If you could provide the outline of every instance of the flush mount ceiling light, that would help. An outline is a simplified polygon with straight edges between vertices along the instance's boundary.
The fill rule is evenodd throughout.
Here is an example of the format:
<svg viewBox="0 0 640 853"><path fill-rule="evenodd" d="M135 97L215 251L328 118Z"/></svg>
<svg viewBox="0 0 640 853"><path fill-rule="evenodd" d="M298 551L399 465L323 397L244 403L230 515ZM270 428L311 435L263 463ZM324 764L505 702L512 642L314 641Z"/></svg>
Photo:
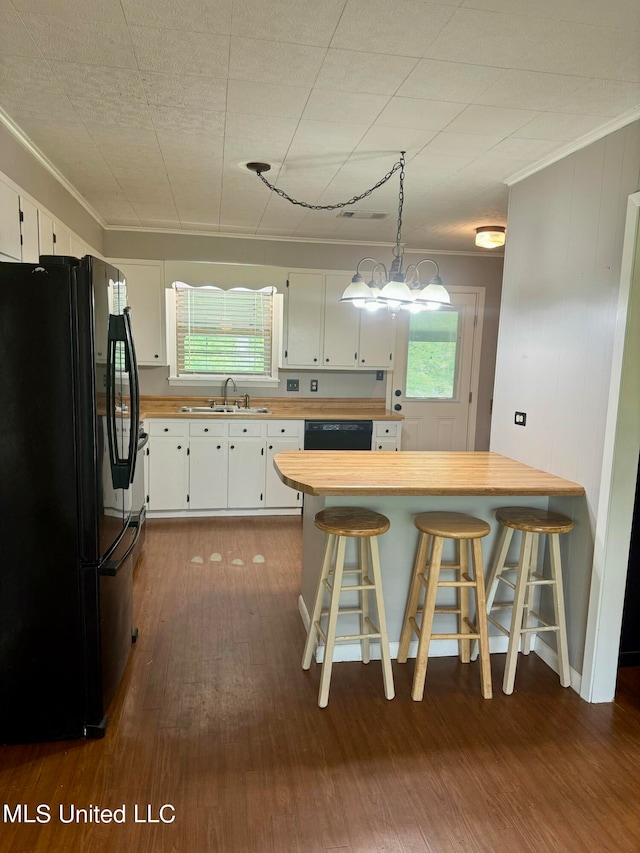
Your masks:
<svg viewBox="0 0 640 853"><path fill-rule="evenodd" d="M438 265L433 259L425 258L403 270L403 259L404 251L401 240L402 216L404 198L405 152L401 152L399 161L395 163L390 171L371 188L347 201L329 205L314 205L294 199L285 192L267 181L263 173L270 170L270 164L255 162L246 163L246 168L254 172L270 190L291 203L312 210L331 210L340 209L362 200L388 181L395 173L399 171L399 195L396 240L392 253L393 259L389 268L375 258L367 257L358 262L352 281L345 290L340 301L369 310L376 310L384 306L393 312L400 308L415 312L423 310L436 310L445 305L449 305L451 300L440 278ZM424 262L435 265L435 274L426 286L420 281L419 268ZM369 282L365 282L359 268L366 263L372 264Z"/></svg>
<svg viewBox="0 0 640 853"><path fill-rule="evenodd" d="M476 229L476 233L475 242L476 246L490 249L500 247L505 244L505 227L501 226L482 226Z"/></svg>

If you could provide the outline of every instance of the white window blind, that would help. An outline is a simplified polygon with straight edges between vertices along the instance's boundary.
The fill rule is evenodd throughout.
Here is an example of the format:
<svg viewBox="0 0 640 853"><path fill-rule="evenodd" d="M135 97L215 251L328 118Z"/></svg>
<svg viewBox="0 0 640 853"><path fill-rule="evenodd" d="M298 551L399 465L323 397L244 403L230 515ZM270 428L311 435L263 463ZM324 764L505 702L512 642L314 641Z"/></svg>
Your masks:
<svg viewBox="0 0 640 853"><path fill-rule="evenodd" d="M121 281L111 282L113 295L112 300L112 314L122 314L124 309L127 305L127 296L126 281L122 279Z"/></svg>
<svg viewBox="0 0 640 853"><path fill-rule="evenodd" d="M177 371L179 375L226 374L239 374L269 377L272 369L273 323L273 307L274 289L270 287L259 290L240 288L225 291L211 286L195 287L176 282L174 286L176 295L176 327Z"/></svg>

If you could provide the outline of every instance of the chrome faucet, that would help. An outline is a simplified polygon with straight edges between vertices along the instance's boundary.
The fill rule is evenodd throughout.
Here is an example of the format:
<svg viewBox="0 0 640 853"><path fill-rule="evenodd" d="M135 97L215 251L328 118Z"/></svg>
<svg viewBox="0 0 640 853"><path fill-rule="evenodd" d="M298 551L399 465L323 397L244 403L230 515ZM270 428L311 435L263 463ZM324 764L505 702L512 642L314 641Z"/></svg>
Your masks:
<svg viewBox="0 0 640 853"><path fill-rule="evenodd" d="M223 405L227 406L228 402L228 384L230 381L233 385L234 392L237 392L237 387L235 382L232 377L228 377L225 381L223 385Z"/></svg>

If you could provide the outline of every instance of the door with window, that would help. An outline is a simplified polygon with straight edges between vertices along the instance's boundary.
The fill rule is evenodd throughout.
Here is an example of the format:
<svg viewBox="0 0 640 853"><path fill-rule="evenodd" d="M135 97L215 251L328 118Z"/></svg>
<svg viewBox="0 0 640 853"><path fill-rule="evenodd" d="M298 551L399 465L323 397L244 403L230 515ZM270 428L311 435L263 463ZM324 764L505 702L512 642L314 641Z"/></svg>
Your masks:
<svg viewBox="0 0 640 853"><path fill-rule="evenodd" d="M475 418L481 333L481 313L484 302L484 290L480 288L448 288L451 298L451 308L409 314L400 311L397 317L397 368L394 372L391 406L404 415L402 431L402 450L456 451L474 450Z"/></svg>

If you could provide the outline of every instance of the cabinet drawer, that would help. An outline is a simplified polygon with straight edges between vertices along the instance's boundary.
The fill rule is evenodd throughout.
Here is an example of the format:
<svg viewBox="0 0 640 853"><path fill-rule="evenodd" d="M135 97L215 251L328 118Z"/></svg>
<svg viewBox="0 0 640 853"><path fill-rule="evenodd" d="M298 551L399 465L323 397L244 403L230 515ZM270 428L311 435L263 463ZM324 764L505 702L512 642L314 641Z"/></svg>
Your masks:
<svg viewBox="0 0 640 853"><path fill-rule="evenodd" d="M188 424L185 420L148 420L150 436L188 436Z"/></svg>
<svg viewBox="0 0 640 853"><path fill-rule="evenodd" d="M298 437L301 435L302 423L301 421L283 421L267 421L267 437L274 437L281 436L290 437Z"/></svg>
<svg viewBox="0 0 640 853"><path fill-rule="evenodd" d="M243 421L239 422L233 422L228 425L228 433L229 437L261 437L264 433L264 422L256 421Z"/></svg>
<svg viewBox="0 0 640 853"><path fill-rule="evenodd" d="M225 423L218 421L198 421L189 423L189 435L194 436L201 436L224 437L225 433Z"/></svg>
<svg viewBox="0 0 640 853"><path fill-rule="evenodd" d="M397 436L398 428L398 424L393 422L377 422L375 429L375 435L378 437L393 437Z"/></svg>

